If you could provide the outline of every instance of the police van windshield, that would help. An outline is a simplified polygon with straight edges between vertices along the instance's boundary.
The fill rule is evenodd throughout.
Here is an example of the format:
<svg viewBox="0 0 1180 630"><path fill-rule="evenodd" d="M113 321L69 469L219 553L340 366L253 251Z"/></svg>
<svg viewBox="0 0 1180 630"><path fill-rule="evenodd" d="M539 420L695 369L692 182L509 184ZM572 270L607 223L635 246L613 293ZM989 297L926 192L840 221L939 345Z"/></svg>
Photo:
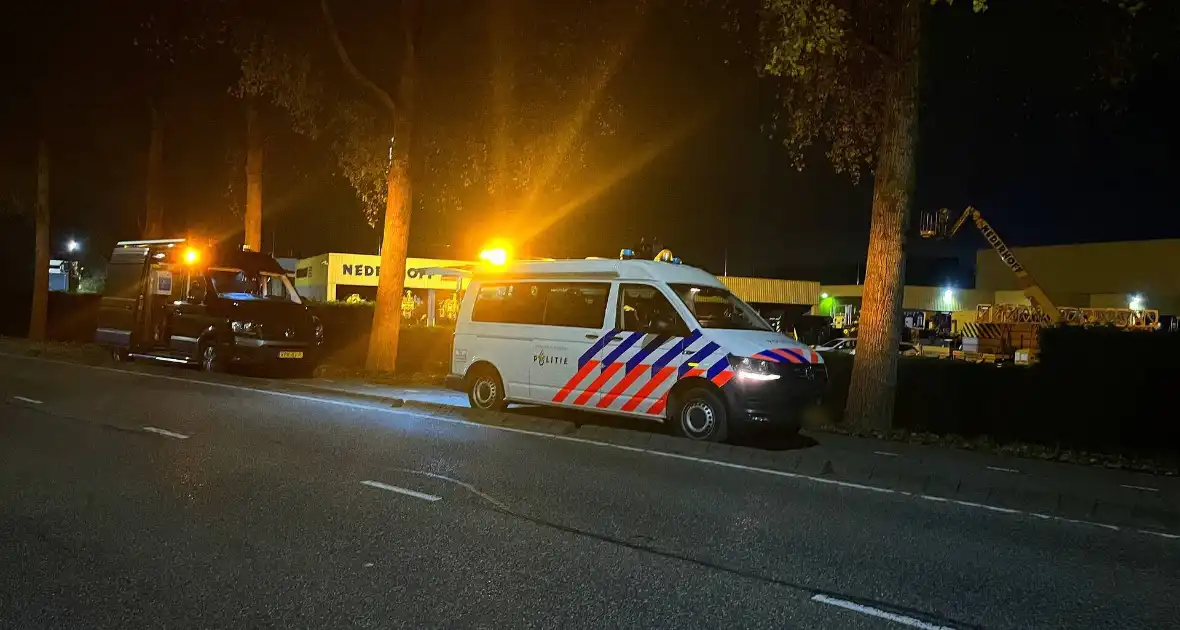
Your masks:
<svg viewBox="0 0 1180 630"><path fill-rule="evenodd" d="M773 330L754 309L725 289L710 287L703 287L684 284L671 284L672 288L686 305L703 328L767 331Z"/></svg>
<svg viewBox="0 0 1180 630"><path fill-rule="evenodd" d="M214 268L209 270L209 276L219 297L236 300L259 300L301 303L300 297L285 275L266 272L258 272L229 268Z"/></svg>

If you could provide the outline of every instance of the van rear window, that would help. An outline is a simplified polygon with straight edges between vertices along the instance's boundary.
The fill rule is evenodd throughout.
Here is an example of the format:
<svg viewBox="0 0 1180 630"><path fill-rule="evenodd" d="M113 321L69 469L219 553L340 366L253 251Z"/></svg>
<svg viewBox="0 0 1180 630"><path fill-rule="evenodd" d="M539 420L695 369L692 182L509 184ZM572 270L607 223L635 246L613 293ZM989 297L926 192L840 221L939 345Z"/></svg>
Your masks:
<svg viewBox="0 0 1180 630"><path fill-rule="evenodd" d="M610 285L605 283L518 282L514 283L490 283L481 286L472 311L472 322L540 325L601 329L604 325L607 301Z"/></svg>

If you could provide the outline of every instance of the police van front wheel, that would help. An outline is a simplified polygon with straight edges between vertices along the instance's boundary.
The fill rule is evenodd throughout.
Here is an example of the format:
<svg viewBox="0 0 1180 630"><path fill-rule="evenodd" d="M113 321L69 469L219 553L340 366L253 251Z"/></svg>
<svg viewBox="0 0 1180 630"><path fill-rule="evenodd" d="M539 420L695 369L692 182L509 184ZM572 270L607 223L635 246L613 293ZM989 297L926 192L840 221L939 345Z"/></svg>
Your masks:
<svg viewBox="0 0 1180 630"><path fill-rule="evenodd" d="M676 397L676 404L672 421L674 431L680 436L699 441L722 442L728 437L727 412L724 402L717 393L706 388L694 388Z"/></svg>
<svg viewBox="0 0 1180 630"><path fill-rule="evenodd" d="M472 371L468 378L468 390L469 402L472 408L490 411L502 411L506 406L503 382L496 370L489 366L479 366Z"/></svg>

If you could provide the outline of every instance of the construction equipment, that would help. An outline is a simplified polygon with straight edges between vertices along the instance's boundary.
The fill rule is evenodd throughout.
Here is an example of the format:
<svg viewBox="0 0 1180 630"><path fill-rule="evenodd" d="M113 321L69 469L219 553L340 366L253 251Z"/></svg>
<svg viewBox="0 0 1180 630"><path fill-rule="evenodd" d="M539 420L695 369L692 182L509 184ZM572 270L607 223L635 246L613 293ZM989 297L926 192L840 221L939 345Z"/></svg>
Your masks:
<svg viewBox="0 0 1180 630"><path fill-rule="evenodd" d="M997 253L1006 266L1016 274L1022 289L1034 308L1041 312L1031 314L1036 320L1056 324L1062 321L1061 313L991 226L974 207L968 206L954 223L948 227L949 212L945 207L935 214L924 216L920 232L923 238L949 239L955 235L969 217L988 243Z"/></svg>
<svg viewBox="0 0 1180 630"><path fill-rule="evenodd" d="M977 306L976 317L964 339L964 349L982 350L1022 358L1021 364L1035 359L1038 334L1041 327L1048 325L1107 326L1133 330L1159 330L1159 311L1143 309L1057 307L976 208L968 206L954 223L950 223L950 213L946 208L923 216L920 231L922 238L948 239L955 235L969 218L1003 262L1017 277L1021 288L1031 304L982 304Z"/></svg>

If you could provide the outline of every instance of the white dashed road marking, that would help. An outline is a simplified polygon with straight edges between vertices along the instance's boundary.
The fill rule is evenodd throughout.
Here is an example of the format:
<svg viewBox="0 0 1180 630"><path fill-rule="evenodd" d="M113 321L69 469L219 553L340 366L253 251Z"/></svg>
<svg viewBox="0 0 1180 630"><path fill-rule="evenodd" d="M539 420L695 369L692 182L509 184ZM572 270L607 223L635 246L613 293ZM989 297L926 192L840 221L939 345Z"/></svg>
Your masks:
<svg viewBox="0 0 1180 630"><path fill-rule="evenodd" d="M423 500L433 502L441 500L441 497L420 492L376 481L366 480L361 482L361 484L368 486L393 492L409 496Z"/></svg>
<svg viewBox="0 0 1180 630"><path fill-rule="evenodd" d="M1119 526L1019 510L928 495L919 495L905 491L848 482L826 478L680 454L610 443L564 435L558 435L517 428L484 424L464 419L406 410L405 408L389 409L371 404L243 386L239 385L90 365L4 353L0 353L3 357L65 364L77 367L121 374L136 377L151 378L287 398L371 412L400 414L452 424L533 436L540 438L573 443L578 443L684 461L690 461L712 466L801 480L839 487L925 499L996 512L1080 525L1097 527L1113 531L1124 531ZM1180 535L1168 533L1127 528L1127 530L1180 541Z"/></svg>
<svg viewBox="0 0 1180 630"><path fill-rule="evenodd" d="M874 451L874 454L889 457L897 457L900 456L896 453L881 451Z"/></svg>
<svg viewBox="0 0 1180 630"><path fill-rule="evenodd" d="M149 432L177 439L188 439L190 436L154 427L143 427L143 430Z"/></svg>
<svg viewBox="0 0 1180 630"><path fill-rule="evenodd" d="M1018 474L1020 471L1017 469L998 467L987 466L986 469L1001 472Z"/></svg>
<svg viewBox="0 0 1180 630"><path fill-rule="evenodd" d="M37 405L42 404L42 401L21 396L15 396L15 395L11 397L15 400L18 400L26 403L33 404Z"/></svg>
<svg viewBox="0 0 1180 630"><path fill-rule="evenodd" d="M881 610L853 602L830 597L820 594L816 594L811 599L812 601L879 618L923 630L955 630L949 627L928 623L918 619Z"/></svg>
<svg viewBox="0 0 1180 630"><path fill-rule="evenodd" d="M1156 488L1134 485L1130 485L1122 484L1121 487L1129 489L1150 492L1157 492L1160 491Z"/></svg>

